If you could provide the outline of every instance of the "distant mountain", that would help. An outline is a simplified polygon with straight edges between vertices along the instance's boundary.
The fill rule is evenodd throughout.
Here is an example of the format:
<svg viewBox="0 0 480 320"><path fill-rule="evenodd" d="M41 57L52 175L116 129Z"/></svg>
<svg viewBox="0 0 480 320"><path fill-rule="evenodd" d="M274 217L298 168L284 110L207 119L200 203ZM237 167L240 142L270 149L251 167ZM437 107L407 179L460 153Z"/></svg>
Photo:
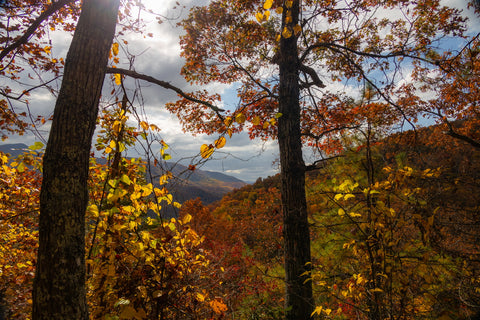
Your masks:
<svg viewBox="0 0 480 320"><path fill-rule="evenodd" d="M167 171L172 172L173 177L166 186L169 191L174 195L176 201L181 203L190 199L200 198L204 204L209 204L221 199L227 193L247 185L244 181L228 175L218 172L195 169L194 171L190 170L184 165L168 163L162 167L151 167L152 183L158 186L158 178Z"/></svg>
<svg viewBox="0 0 480 320"><path fill-rule="evenodd" d="M221 199L226 193L247 185L244 181L238 179L220 172L208 171L197 169L193 171L188 169L186 166L179 164L167 163L162 166L151 166L152 173L147 175L148 177L152 176L152 183L157 186L159 185L158 179L167 171L172 172L173 177L166 186L170 193L174 195L176 201L181 203L190 199L200 198L204 204L209 204ZM28 147L26 144L18 143L16 144L6 144L0 145L0 151L7 153L14 157L24 152ZM99 162L104 164L104 160L100 159Z"/></svg>
<svg viewBox="0 0 480 320"><path fill-rule="evenodd" d="M10 154L13 157L15 157L24 152L29 147L25 144L21 143L18 143L14 144L6 144L0 145L0 151L6 153Z"/></svg>

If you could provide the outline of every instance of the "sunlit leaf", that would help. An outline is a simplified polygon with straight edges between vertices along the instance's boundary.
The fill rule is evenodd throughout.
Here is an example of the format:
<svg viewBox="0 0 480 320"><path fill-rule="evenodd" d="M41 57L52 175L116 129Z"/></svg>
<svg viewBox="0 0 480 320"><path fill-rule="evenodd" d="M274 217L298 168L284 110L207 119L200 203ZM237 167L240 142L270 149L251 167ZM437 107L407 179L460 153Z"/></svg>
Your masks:
<svg viewBox="0 0 480 320"><path fill-rule="evenodd" d="M37 150L42 149L44 146L45 145L41 142L38 141L36 142L32 145L27 148L34 151Z"/></svg>
<svg viewBox="0 0 480 320"><path fill-rule="evenodd" d="M149 128L149 126L147 122L143 121L141 121L140 123L140 127L141 126L143 130L147 131Z"/></svg>
<svg viewBox="0 0 480 320"><path fill-rule="evenodd" d="M292 35L292 33L289 28L285 27L284 28L282 32L282 36L287 39L291 37Z"/></svg>
<svg viewBox="0 0 480 320"><path fill-rule="evenodd" d="M188 223L192 220L192 216L189 214L187 214L183 217L182 222L183 224L187 224Z"/></svg>
<svg viewBox="0 0 480 320"><path fill-rule="evenodd" d="M273 0L266 0L264 3L263 7L266 11L267 10L271 8L273 4Z"/></svg>
<svg viewBox="0 0 480 320"><path fill-rule="evenodd" d="M112 46L112 54L115 56L117 56L119 52L119 44L117 43L113 43Z"/></svg>
<svg viewBox="0 0 480 320"><path fill-rule="evenodd" d="M257 12L255 16L257 21L260 23L263 21L263 13L259 12Z"/></svg>
<svg viewBox="0 0 480 320"><path fill-rule="evenodd" d="M114 76L116 86L117 85L121 85L122 81L122 75L117 73Z"/></svg>
<svg viewBox="0 0 480 320"><path fill-rule="evenodd" d="M302 27L301 26L297 24L297 26L296 24L293 28L295 35L299 36L297 35L302 31Z"/></svg>
<svg viewBox="0 0 480 320"><path fill-rule="evenodd" d="M224 119L224 123L227 127L232 126L230 125L234 122L233 121L232 117L227 117Z"/></svg>
<svg viewBox="0 0 480 320"><path fill-rule="evenodd" d="M236 115L235 120L237 123L241 124L245 122L246 120L246 118L244 114L242 113L240 113Z"/></svg>
<svg viewBox="0 0 480 320"><path fill-rule="evenodd" d="M215 140L215 146L218 150L219 149L225 146L226 142L226 138L224 137L220 137L219 139Z"/></svg>
<svg viewBox="0 0 480 320"><path fill-rule="evenodd" d="M128 185L130 185L132 182L129 177L125 174L124 174L120 177L120 181Z"/></svg>
<svg viewBox="0 0 480 320"><path fill-rule="evenodd" d="M203 144L200 149L200 153L202 158L206 159L210 157L213 153L214 151L214 147L211 145Z"/></svg>

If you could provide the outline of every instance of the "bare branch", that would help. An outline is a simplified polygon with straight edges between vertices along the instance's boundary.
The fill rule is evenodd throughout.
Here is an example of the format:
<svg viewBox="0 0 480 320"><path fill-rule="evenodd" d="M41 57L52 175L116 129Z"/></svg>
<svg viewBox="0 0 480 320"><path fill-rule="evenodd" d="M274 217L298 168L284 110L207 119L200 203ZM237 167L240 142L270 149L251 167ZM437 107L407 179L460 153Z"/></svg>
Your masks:
<svg viewBox="0 0 480 320"><path fill-rule="evenodd" d="M314 69L301 63L299 63L299 70L307 74L311 77L313 82L308 82L304 84L303 85L304 88L314 85L318 86L320 88L324 88L326 87L322 81L320 79L318 75Z"/></svg>
<svg viewBox="0 0 480 320"><path fill-rule="evenodd" d="M225 110L218 107L210 103L193 97L189 95L183 91L179 88L170 84L169 82L163 81L147 75L141 74L135 71L125 69L108 67L106 71L107 74L120 74L134 78L146 81L160 86L166 89L173 90L182 97L190 101L198 103L204 105L208 107L214 111L220 116L219 112L224 112Z"/></svg>

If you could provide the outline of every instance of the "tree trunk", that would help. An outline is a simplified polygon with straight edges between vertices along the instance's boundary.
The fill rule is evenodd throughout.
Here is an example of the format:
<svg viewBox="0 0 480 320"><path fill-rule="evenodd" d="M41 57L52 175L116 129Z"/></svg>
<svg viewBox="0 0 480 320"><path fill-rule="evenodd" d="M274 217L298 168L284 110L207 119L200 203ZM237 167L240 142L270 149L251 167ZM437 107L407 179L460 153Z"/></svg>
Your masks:
<svg viewBox="0 0 480 320"><path fill-rule="evenodd" d="M284 228L286 287L286 320L301 320L310 319L314 307L311 281L304 282L310 276L303 274L310 269L311 256L310 249L310 240L305 191L305 165L303 160L300 124L299 77L299 65L297 47L297 37L293 35L288 38L281 37L280 46L280 53L279 70L280 74L279 93L279 112L283 115L279 118L278 127L278 137L280 152L282 204ZM294 1L291 10L292 22L286 26L291 28L298 23L299 9L299 1ZM288 13L284 10L283 22Z"/></svg>
<svg viewBox="0 0 480 320"><path fill-rule="evenodd" d="M98 112L98 105L117 19L119 0L84 0L82 10L66 60L62 85L55 107L52 126L43 161L43 178L40 201L39 245L33 293L33 319L67 319L84 320L88 319L85 283L85 213L88 200L87 184L90 149Z"/></svg>

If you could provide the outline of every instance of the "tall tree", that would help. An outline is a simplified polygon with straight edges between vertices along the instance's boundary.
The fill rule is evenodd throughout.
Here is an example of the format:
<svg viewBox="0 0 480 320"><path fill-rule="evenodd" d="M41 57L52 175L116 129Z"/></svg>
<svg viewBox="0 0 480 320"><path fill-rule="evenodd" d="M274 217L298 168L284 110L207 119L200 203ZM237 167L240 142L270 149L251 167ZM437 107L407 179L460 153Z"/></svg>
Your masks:
<svg viewBox="0 0 480 320"><path fill-rule="evenodd" d="M305 167L302 150L300 94L299 62L297 43L297 38L293 33L290 37L283 35L280 41L278 62L279 68L278 109L281 114L278 124L278 140L280 153L281 175L281 184L284 242L285 251L284 255L286 280L286 319L309 319L314 309L312 282L308 280L311 263L310 238L305 189ZM300 6L299 1L293 1L291 8L285 8L282 17L282 30L292 30L298 23Z"/></svg>
<svg viewBox="0 0 480 320"><path fill-rule="evenodd" d="M52 125L43 163L43 179L40 198L39 246L33 295L33 319L88 319L85 283L85 213L88 201L87 182L90 147L97 117L99 100L103 84L110 49L114 35L120 0L85 0L72 42L66 60L62 85L55 107Z"/></svg>

